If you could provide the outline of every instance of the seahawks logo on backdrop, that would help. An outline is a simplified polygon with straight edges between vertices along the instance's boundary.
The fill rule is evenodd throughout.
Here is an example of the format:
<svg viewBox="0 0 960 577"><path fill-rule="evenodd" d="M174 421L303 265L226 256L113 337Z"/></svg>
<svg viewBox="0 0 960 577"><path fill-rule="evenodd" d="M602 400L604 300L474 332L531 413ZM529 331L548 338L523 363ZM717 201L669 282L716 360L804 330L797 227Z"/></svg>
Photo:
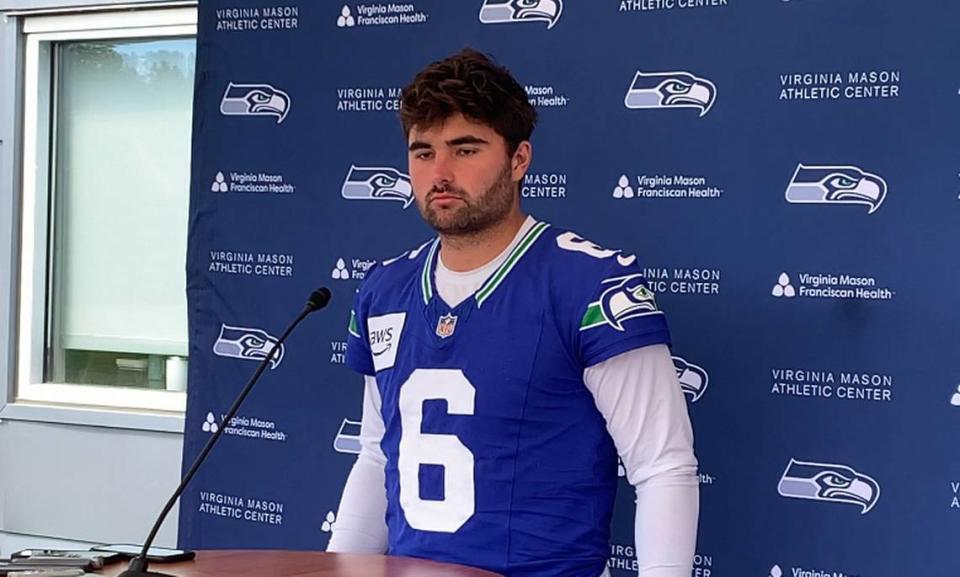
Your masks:
<svg viewBox="0 0 960 577"><path fill-rule="evenodd" d="M785 497L855 505L861 507L861 514L866 514L876 505L880 494L880 487L876 480L845 465L799 461L791 459L779 482L778 489L779 494Z"/></svg>
<svg viewBox="0 0 960 577"><path fill-rule="evenodd" d="M682 392L689 397L691 403L697 402L703 395L706 391L709 381L709 377L706 371L701 367L691 363L680 357L672 356L673 360Z"/></svg>
<svg viewBox="0 0 960 577"><path fill-rule="evenodd" d="M623 323L629 319L656 314L663 314L656 306L654 294L647 288L643 275L639 274L634 274L629 276L612 278L603 280L600 286L607 286L598 300L590 304L581 321L581 331L604 325L608 325L619 331L625 331Z"/></svg>
<svg viewBox="0 0 960 577"><path fill-rule="evenodd" d="M806 203L819 204L859 204L868 206L868 214L874 213L884 201L887 191L887 183L882 177L862 170L855 166L831 165L807 165L799 164L786 190L785 197L789 203L802 204Z"/></svg>
<svg viewBox="0 0 960 577"><path fill-rule="evenodd" d="M392 168L382 167L365 167L351 166L342 186L341 193L342 197L349 200L385 200L402 202L405 208L409 207L414 198L410 176Z"/></svg>
<svg viewBox="0 0 960 577"><path fill-rule="evenodd" d="M479 18L482 23L487 24L539 21L546 21L548 29L552 28L560 18L563 8L562 0L485 0L481 8Z"/></svg>
<svg viewBox="0 0 960 577"><path fill-rule="evenodd" d="M625 97L624 104L629 109L648 109L693 108L698 109L701 117L707 114L713 105L717 92L715 84L708 79L699 77L687 72L656 72L648 73L637 71Z"/></svg>
<svg viewBox="0 0 960 577"><path fill-rule="evenodd" d="M213 348L214 355L224 357L260 361L266 358L271 353L278 342L277 338L260 329L234 326L222 324L221 330ZM270 360L271 369L275 369L282 361L284 354L284 346L280 345L279 350Z"/></svg>
<svg viewBox="0 0 960 577"><path fill-rule="evenodd" d="M336 452L348 454L359 454L361 447L360 436L361 422L351 420L344 418L334 439L333 446Z"/></svg>
<svg viewBox="0 0 960 577"><path fill-rule="evenodd" d="M277 124L283 122L289 112L291 101L288 94L268 84L237 84L229 83L220 103L220 111L223 115L252 116L272 116L277 118Z"/></svg>

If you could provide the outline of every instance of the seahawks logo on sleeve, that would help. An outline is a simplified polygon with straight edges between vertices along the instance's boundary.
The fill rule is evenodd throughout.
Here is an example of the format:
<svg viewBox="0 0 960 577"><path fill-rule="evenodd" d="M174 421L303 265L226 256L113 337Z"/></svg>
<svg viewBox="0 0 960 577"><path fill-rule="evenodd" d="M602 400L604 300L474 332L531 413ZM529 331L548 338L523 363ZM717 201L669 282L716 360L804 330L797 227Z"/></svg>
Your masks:
<svg viewBox="0 0 960 577"><path fill-rule="evenodd" d="M625 332L624 322L637 317L662 314L657 306L653 292L647 287L644 276L639 273L613 276L602 280L599 298L589 303L580 322L580 332L603 326L609 326L620 332ZM558 236L556 240L558 247L567 251L581 253L599 260L615 259L620 268L626 271L635 270L636 257L632 255L625 255L619 250L605 249L571 232L566 232Z"/></svg>
<svg viewBox="0 0 960 577"><path fill-rule="evenodd" d="M662 313L657 307L653 293L646 287L644 278L640 273L626 276L606 279L602 281L602 285L606 287L597 301L590 303L581 321L580 331L588 330L599 326L608 325L621 332L625 331L622 323L633 318Z"/></svg>
<svg viewBox="0 0 960 577"><path fill-rule="evenodd" d="M571 293L575 295L573 314L567 318L577 337L578 360L588 367L630 350L656 344L670 344L670 336L665 316L658 306L654 294L649 288L635 255L601 247L571 232L557 235L556 242L560 249L585 255L593 259L564 258L563 275L580 286ZM591 291L586 293L583 281L589 281Z"/></svg>

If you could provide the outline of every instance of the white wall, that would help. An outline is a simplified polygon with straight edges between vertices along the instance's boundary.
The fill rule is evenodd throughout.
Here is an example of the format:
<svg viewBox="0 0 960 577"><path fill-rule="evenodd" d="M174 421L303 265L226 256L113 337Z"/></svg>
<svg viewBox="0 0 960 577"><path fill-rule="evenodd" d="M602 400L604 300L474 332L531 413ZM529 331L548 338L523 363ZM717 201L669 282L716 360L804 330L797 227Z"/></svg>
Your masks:
<svg viewBox="0 0 960 577"><path fill-rule="evenodd" d="M145 538L157 515L179 480L182 434L138 431L79 425L4 420L0 426L0 551L8 555L14 542L31 547L44 545L38 537L97 543L118 542L141 543ZM176 508L158 534L158 544L172 546L176 543Z"/></svg>
<svg viewBox="0 0 960 577"><path fill-rule="evenodd" d="M175 487L179 477L182 442L182 418L18 406L11 402L15 353L16 253L19 151L15 148L19 133L20 44L17 37L17 20L0 15L0 554L35 546L83 546L103 542L142 542L162 506ZM138 0L0 0L0 12L27 8L129 3ZM172 546L176 541L176 507L158 537L158 544Z"/></svg>

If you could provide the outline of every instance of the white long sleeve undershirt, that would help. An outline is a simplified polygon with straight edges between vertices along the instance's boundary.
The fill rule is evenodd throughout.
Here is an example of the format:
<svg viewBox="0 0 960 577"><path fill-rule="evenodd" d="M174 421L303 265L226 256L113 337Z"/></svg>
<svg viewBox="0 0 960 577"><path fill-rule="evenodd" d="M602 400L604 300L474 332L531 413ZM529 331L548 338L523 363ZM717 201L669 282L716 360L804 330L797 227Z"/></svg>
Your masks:
<svg viewBox="0 0 960 577"><path fill-rule="evenodd" d="M669 350L665 345L653 345L626 352L586 369L584 381L605 421L624 466L628 480L636 492L635 543L640 577L688 577L692 569L699 511L699 489L692 431L686 406ZM345 484L333 533L327 550L333 552L383 553L387 550L386 502L384 469L386 459L380 447L384 431L379 392L374 377L365 377L360 438L361 452ZM438 260L435 283L439 294L451 307L471 296L506 257L516 242L536 222L529 217L511 245L484 267L465 273L453 273Z"/></svg>

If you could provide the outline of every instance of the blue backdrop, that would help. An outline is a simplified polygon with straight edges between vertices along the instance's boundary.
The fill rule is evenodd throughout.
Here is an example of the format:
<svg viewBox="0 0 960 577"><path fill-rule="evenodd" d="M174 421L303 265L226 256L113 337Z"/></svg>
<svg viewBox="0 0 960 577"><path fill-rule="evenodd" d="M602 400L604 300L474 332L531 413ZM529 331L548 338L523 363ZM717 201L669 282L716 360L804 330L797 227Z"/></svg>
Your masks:
<svg viewBox="0 0 960 577"><path fill-rule="evenodd" d="M299 328L180 502L180 544L192 548L324 548L357 446L362 380L343 365L347 321L354 292L370 265L418 245L431 235L411 204L404 143L396 112L398 92L422 66L468 45L491 53L516 74L540 112L533 167L522 189L526 211L604 245L637 253L673 329L675 360L694 424L701 471L701 518L695 577L954 576L960 569L955 547L960 528L960 365L959 294L960 124L960 4L944 0L565 0L425 0L374 2L203 0L200 8L188 267L190 365L184 460L191 463L256 365L316 285L332 287L332 305ZM609 562L616 576L633 571L632 492L622 480Z"/></svg>

